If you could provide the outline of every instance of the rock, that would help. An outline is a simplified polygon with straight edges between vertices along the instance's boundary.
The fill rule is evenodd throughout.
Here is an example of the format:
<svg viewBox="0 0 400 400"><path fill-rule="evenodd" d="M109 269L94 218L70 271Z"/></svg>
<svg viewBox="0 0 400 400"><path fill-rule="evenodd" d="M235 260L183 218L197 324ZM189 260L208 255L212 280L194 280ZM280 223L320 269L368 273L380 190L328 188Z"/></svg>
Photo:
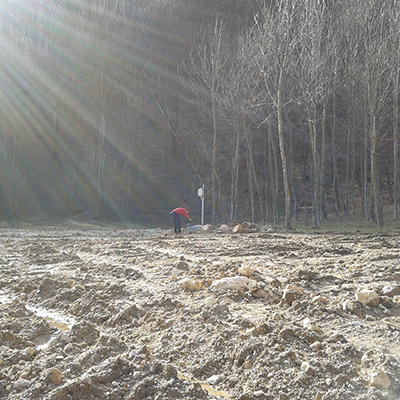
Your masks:
<svg viewBox="0 0 400 400"><path fill-rule="evenodd" d="M292 305L292 304L298 297L302 295L303 292L302 289L292 285L287 285L283 292L282 296L282 300L286 302L287 304Z"/></svg>
<svg viewBox="0 0 400 400"><path fill-rule="evenodd" d="M329 377L328 376L325 380L326 385L329 387L330 387L332 383L332 379Z"/></svg>
<svg viewBox="0 0 400 400"><path fill-rule="evenodd" d="M377 372L372 372L370 382L371 386L376 387L380 389L387 390L390 388L391 384L390 380L386 373L385 373L381 371Z"/></svg>
<svg viewBox="0 0 400 400"><path fill-rule="evenodd" d="M392 297L398 295L400 295L400 285L392 286L394 285L387 285L383 287L382 291L382 295L385 296Z"/></svg>
<svg viewBox="0 0 400 400"><path fill-rule="evenodd" d="M30 386L31 382L29 380L25 379L21 379L17 382L16 386L21 389L28 388Z"/></svg>
<svg viewBox="0 0 400 400"><path fill-rule="evenodd" d="M321 304L326 303L328 302L328 298L326 296L320 295L316 295L318 296L314 296L311 301L312 301L313 304Z"/></svg>
<svg viewBox="0 0 400 400"><path fill-rule="evenodd" d="M282 296L282 298L287 304L292 305L292 304L296 298L296 293L294 290L288 289L284 289Z"/></svg>
<svg viewBox="0 0 400 400"><path fill-rule="evenodd" d="M189 266L185 261L181 260L181 262L180 260L176 266L177 269L184 270L189 270Z"/></svg>
<svg viewBox="0 0 400 400"><path fill-rule="evenodd" d="M261 335L266 333L270 331L271 331L271 329L267 324L263 323L259 323L253 328L252 332L254 336Z"/></svg>
<svg viewBox="0 0 400 400"><path fill-rule="evenodd" d="M208 384L213 385L214 385L220 382L222 379L221 375L214 375L210 377L206 380Z"/></svg>
<svg viewBox="0 0 400 400"><path fill-rule="evenodd" d="M213 296L209 296L211 297L207 297L204 301L204 304L209 307L215 305L217 303L217 299Z"/></svg>
<svg viewBox="0 0 400 400"><path fill-rule="evenodd" d="M202 286L202 283L199 281L195 281L188 279L184 279L182 282L184 288L191 291L200 291Z"/></svg>
<svg viewBox="0 0 400 400"><path fill-rule="evenodd" d="M307 362L303 362L301 365L301 370L305 372L308 375L313 376L315 375L317 371Z"/></svg>
<svg viewBox="0 0 400 400"><path fill-rule="evenodd" d="M355 294L356 300L366 305L373 307L377 307L379 304L379 297L377 293L373 290L367 289L363 289Z"/></svg>
<svg viewBox="0 0 400 400"><path fill-rule="evenodd" d="M244 230L243 225L239 224L235 226L232 230L232 232L236 234L237 233L242 233Z"/></svg>
<svg viewBox="0 0 400 400"><path fill-rule="evenodd" d="M224 291L231 290L244 291L248 291L248 286L250 282L250 280L246 277L239 276L235 277L228 277L217 280L212 283L209 290L214 291L219 290Z"/></svg>
<svg viewBox="0 0 400 400"><path fill-rule="evenodd" d="M258 291L259 287L257 281L253 280L250 280L249 283L248 287L250 292L254 292Z"/></svg>
<svg viewBox="0 0 400 400"><path fill-rule="evenodd" d="M266 298L270 295L268 293L261 289L259 289L257 290L252 292L252 295L256 298Z"/></svg>
<svg viewBox="0 0 400 400"><path fill-rule="evenodd" d="M321 350L323 346L321 342L317 341L315 342L310 345L310 347L313 351L317 351Z"/></svg>
<svg viewBox="0 0 400 400"><path fill-rule="evenodd" d="M314 324L312 324L310 318L308 317L303 320L303 327L306 329L308 329L315 332L319 332L319 328Z"/></svg>
<svg viewBox="0 0 400 400"><path fill-rule="evenodd" d="M343 335L337 332L335 332L328 338L328 342L331 343L347 343L347 341Z"/></svg>
<svg viewBox="0 0 400 400"><path fill-rule="evenodd" d="M241 266L238 270L238 274L242 276L250 277L251 276L255 273L254 272L252 268L248 266Z"/></svg>
<svg viewBox="0 0 400 400"><path fill-rule="evenodd" d="M62 376L60 371L56 368L52 368L46 371L46 376L50 383L55 384L53 385L58 385L60 384L62 380Z"/></svg>
<svg viewBox="0 0 400 400"><path fill-rule="evenodd" d="M188 233L189 232L194 232L198 231L200 226L198 225L191 225L187 226Z"/></svg>
<svg viewBox="0 0 400 400"><path fill-rule="evenodd" d="M250 360L246 360L248 361L245 361L243 365L245 369L251 369L253 366L253 362Z"/></svg>
<svg viewBox="0 0 400 400"><path fill-rule="evenodd" d="M287 339L291 337L295 336L295 331L291 328L285 328L281 330L279 334L285 339Z"/></svg>
<svg viewBox="0 0 400 400"><path fill-rule="evenodd" d="M230 229L226 224L223 224L219 227L218 232L221 233L228 233Z"/></svg>
<svg viewBox="0 0 400 400"><path fill-rule="evenodd" d="M283 359L295 359L297 358L295 352L291 350L288 350L282 353L280 358Z"/></svg>
<svg viewBox="0 0 400 400"><path fill-rule="evenodd" d="M203 231L210 231L211 229L211 225L209 224L205 224L207 225L202 225L200 226Z"/></svg>
<svg viewBox="0 0 400 400"><path fill-rule="evenodd" d="M29 347L25 349L25 354L32 356L36 355L37 353L36 349L32 348L33 347Z"/></svg>
<svg viewBox="0 0 400 400"><path fill-rule="evenodd" d="M257 224L245 221L242 223L243 229L248 230L252 229L257 227Z"/></svg>
<svg viewBox="0 0 400 400"><path fill-rule="evenodd" d="M355 308L354 302L348 299L349 300L345 300L342 304L342 307L343 311L349 312L354 314Z"/></svg>
<svg viewBox="0 0 400 400"><path fill-rule="evenodd" d="M269 282L269 284L271 287L279 289L280 288L283 286L281 281L279 279L275 278L273 279Z"/></svg>
<svg viewBox="0 0 400 400"><path fill-rule="evenodd" d="M282 346L280 344L276 344L275 346L275 350L281 352L284 350Z"/></svg>

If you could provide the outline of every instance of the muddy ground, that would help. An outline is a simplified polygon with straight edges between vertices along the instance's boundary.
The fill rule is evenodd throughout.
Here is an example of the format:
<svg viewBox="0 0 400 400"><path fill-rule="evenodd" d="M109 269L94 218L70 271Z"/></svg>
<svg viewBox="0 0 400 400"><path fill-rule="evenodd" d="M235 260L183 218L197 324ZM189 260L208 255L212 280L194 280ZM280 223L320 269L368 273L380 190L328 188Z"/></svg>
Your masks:
<svg viewBox="0 0 400 400"><path fill-rule="evenodd" d="M0 230L0 399L206 399L227 398L245 400L280 399L400 399L400 243L397 236L284 233L248 227L236 234L226 227L217 230L186 232L178 236L167 230Z"/></svg>

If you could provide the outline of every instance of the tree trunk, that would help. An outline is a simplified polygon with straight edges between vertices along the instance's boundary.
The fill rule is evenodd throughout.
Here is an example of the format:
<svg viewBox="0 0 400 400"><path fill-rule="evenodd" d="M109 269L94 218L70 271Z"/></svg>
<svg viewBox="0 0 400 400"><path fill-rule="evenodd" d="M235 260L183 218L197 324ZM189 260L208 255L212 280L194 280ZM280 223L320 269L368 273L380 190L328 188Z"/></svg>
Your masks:
<svg viewBox="0 0 400 400"><path fill-rule="evenodd" d="M278 155L276 147L273 139L272 132L272 128L269 131L269 136L270 152L272 153L270 156L271 183L271 187L273 198L273 218L274 224L280 224L280 213L278 200L279 192L279 184L278 161Z"/></svg>
<svg viewBox="0 0 400 400"><path fill-rule="evenodd" d="M289 184L287 162L285 150L283 128L282 103L282 70L279 79L278 85L277 100L278 98L277 104L278 130L280 152L282 165L283 177L284 184L285 202L285 230L292 230L291 223L291 217L290 213L291 205L291 196Z"/></svg>
<svg viewBox="0 0 400 400"><path fill-rule="evenodd" d="M253 183L252 176L252 164L250 158L250 151L248 151L247 154L247 163L248 181L249 195L251 210L251 222L254 223L255 219L254 195Z"/></svg>
<svg viewBox="0 0 400 400"><path fill-rule="evenodd" d="M394 156L394 179L393 193L394 201L394 219L398 219L399 207L399 110L399 102L398 98L399 84L399 75L396 70L396 74L394 82L394 97L393 118L394 122L393 127Z"/></svg>
<svg viewBox="0 0 400 400"><path fill-rule="evenodd" d="M366 127L364 127L364 144L363 165L363 203L365 215L367 220L370 220L370 215L368 199L368 145L368 132Z"/></svg>
<svg viewBox="0 0 400 400"><path fill-rule="evenodd" d="M215 99L215 95L213 90L211 91L212 101L212 114L213 132L213 136L212 159L212 186L211 190L212 194L212 224L216 223L215 201L216 191L216 153L217 133L216 120Z"/></svg>
<svg viewBox="0 0 400 400"><path fill-rule="evenodd" d="M378 227L383 227L383 209L381 192L379 176L378 165L377 142L378 139L377 126L376 116L372 114L371 119L371 177L371 187L373 196L375 216Z"/></svg>
<svg viewBox="0 0 400 400"><path fill-rule="evenodd" d="M323 102L323 110L322 127L321 131L322 135L321 142L321 151L320 160L321 158L320 167L320 189L320 218L324 218L326 213L324 201L324 178L326 162L326 132L327 110L327 98L325 98Z"/></svg>
<svg viewBox="0 0 400 400"><path fill-rule="evenodd" d="M231 196L231 204L230 221L235 223L237 216L238 205L239 199L239 192L238 188L239 174L239 169L240 147L240 131L241 130L237 129L236 136L235 153L232 167L233 167L232 179Z"/></svg>
<svg viewBox="0 0 400 400"><path fill-rule="evenodd" d="M264 223L264 219L263 204L261 195L261 191L259 185L257 176L254 163L253 151L252 144L252 140L250 134L250 128L251 130L250 124L245 121L246 140L248 145L250 168L256 188L258 196L260 208L260 214L262 223ZM252 222L254 223L257 221L253 220ZM254 217L255 219L255 214Z"/></svg>
<svg viewBox="0 0 400 400"><path fill-rule="evenodd" d="M346 199L345 203L346 207L345 214L346 212L346 219L349 220L350 218L350 214L349 209L350 211L349 202L349 191L350 171L350 137L351 133L350 118L348 118L347 129L347 143L346 164L346 182L345 186L346 194L345 192Z"/></svg>
<svg viewBox="0 0 400 400"><path fill-rule="evenodd" d="M316 117L311 115L309 113L309 127L311 142L311 147L313 159L313 214L313 227L315 228L320 225L320 169L318 157L317 142L317 138Z"/></svg>

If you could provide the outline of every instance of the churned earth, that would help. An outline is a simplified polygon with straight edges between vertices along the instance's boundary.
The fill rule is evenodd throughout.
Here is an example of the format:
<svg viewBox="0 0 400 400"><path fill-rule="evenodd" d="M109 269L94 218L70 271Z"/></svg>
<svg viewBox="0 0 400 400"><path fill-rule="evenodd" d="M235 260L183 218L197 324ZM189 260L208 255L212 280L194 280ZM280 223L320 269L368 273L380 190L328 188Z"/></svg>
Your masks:
<svg viewBox="0 0 400 400"><path fill-rule="evenodd" d="M234 231L227 227L174 234L168 230L155 229L143 230L1 230L0 236L0 399L238 399L243 400L282 399L400 399L400 243L396 235L320 234L285 233L246 225Z"/></svg>

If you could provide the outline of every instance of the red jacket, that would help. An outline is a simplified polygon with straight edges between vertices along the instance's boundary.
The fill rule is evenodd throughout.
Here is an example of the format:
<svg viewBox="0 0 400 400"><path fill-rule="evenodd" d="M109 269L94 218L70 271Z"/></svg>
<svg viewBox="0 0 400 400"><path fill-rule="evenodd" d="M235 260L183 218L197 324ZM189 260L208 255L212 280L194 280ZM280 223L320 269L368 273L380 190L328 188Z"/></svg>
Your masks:
<svg viewBox="0 0 400 400"><path fill-rule="evenodd" d="M190 219L188 215L188 213L186 209L180 207L178 208L177 208L171 211L174 212L181 216L185 216L188 219Z"/></svg>

